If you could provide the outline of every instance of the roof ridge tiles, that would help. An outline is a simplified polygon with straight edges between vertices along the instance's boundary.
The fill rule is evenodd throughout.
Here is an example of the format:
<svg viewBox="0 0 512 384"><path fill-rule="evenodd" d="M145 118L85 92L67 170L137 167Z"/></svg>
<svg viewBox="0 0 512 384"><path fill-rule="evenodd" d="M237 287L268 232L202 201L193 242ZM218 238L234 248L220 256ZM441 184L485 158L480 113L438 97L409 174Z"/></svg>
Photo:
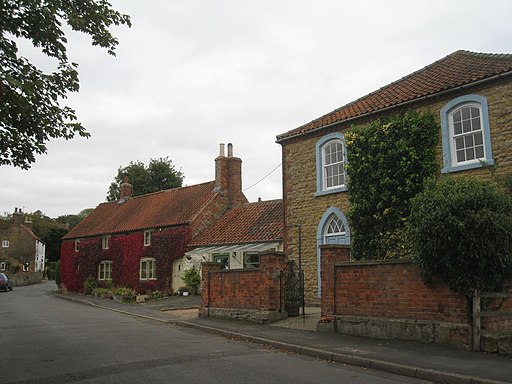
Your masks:
<svg viewBox="0 0 512 384"><path fill-rule="evenodd" d="M188 188L194 188L202 186L210 183L215 183L215 181L209 181L205 182L191 185L187 185L179 187L171 188L153 192L147 193L148 194L139 195L131 197L131 199L143 198L144 197L158 194L171 192L173 191L182 190Z"/></svg>

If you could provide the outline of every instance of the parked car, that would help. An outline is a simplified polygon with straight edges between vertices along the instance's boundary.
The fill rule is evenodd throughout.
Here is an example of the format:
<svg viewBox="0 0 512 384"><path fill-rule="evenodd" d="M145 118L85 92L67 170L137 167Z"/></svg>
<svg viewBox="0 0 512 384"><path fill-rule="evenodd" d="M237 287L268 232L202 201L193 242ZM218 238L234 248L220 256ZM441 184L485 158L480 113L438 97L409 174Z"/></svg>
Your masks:
<svg viewBox="0 0 512 384"><path fill-rule="evenodd" d="M12 290L12 285L11 281L7 275L3 273L0 273L0 289L2 289L7 292L9 290L13 291Z"/></svg>

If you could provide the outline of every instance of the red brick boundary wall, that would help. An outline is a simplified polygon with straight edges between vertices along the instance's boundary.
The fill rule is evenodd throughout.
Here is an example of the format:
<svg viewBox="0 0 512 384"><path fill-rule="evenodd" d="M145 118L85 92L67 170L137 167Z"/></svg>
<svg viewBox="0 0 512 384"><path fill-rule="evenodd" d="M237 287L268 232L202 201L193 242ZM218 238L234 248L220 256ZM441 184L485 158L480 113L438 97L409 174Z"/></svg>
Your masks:
<svg viewBox="0 0 512 384"><path fill-rule="evenodd" d="M350 248L346 246L334 245L321 246L321 310L326 319L332 318L331 322L319 324L319 328L331 329L341 333L388 339L393 338L459 346L470 348L470 303L465 297L452 291L442 283L435 281L427 285L422 281L419 269L409 260L361 261L350 261Z"/></svg>
<svg viewBox="0 0 512 384"><path fill-rule="evenodd" d="M272 322L286 316L282 310L280 286L280 272L286 268L288 261L285 255L281 252L270 251L260 254L260 266L256 269L242 269L224 270L219 263L202 263L202 303L200 315L204 317L224 317L245 320L249 320L264 323Z"/></svg>

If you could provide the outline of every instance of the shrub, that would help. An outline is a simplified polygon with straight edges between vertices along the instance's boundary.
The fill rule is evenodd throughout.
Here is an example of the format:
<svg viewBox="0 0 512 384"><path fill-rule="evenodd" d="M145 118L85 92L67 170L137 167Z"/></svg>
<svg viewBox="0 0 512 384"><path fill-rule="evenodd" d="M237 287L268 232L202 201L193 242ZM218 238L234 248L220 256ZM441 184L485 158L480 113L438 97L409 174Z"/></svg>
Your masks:
<svg viewBox="0 0 512 384"><path fill-rule="evenodd" d="M95 278L91 276L88 276L85 281L84 284L84 294L89 295L91 295L94 289L98 287L98 284Z"/></svg>
<svg viewBox="0 0 512 384"><path fill-rule="evenodd" d="M183 281L188 285L186 286L190 287L194 294L197 293L198 290L201 282L201 278L198 270L194 267L184 270Z"/></svg>
<svg viewBox="0 0 512 384"><path fill-rule="evenodd" d="M429 183L425 190L412 200L411 211L409 222L409 238L416 254L415 259L425 279L438 277L455 291L468 296L472 294L473 290L492 291L499 289L505 280L512 276L512 198L491 183L469 179L444 178L436 182Z"/></svg>
<svg viewBox="0 0 512 384"><path fill-rule="evenodd" d="M62 284L61 271L61 265L60 261L56 263L55 268L55 281L58 288L61 289Z"/></svg>
<svg viewBox="0 0 512 384"><path fill-rule="evenodd" d="M115 295L120 297L121 298L123 302L132 302L136 295L134 290L132 288L126 287L120 287L116 289L115 294Z"/></svg>
<svg viewBox="0 0 512 384"><path fill-rule="evenodd" d="M380 259L397 258L409 256L408 250L404 245L405 218L409 215L410 201L423 187L424 180L434 175L437 171L435 148L437 144L439 127L432 113L417 114L413 111L375 121L368 126L354 129L345 135L347 145L348 163L346 167L349 179L350 197L350 206L349 217L352 233L352 252L355 259Z"/></svg>
<svg viewBox="0 0 512 384"><path fill-rule="evenodd" d="M111 290L105 288L101 288L97 287L99 288L94 288L92 291L92 295L97 297L104 298L110 298L111 294Z"/></svg>

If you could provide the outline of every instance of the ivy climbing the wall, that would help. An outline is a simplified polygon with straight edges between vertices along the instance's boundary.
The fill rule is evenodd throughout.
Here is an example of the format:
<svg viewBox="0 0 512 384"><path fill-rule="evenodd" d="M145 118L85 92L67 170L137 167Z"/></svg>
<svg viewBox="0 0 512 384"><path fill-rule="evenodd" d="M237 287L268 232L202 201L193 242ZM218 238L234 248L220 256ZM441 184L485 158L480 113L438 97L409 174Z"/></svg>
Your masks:
<svg viewBox="0 0 512 384"><path fill-rule="evenodd" d="M436 174L438 169L436 161L435 150L438 143L439 126L431 112L420 114L410 111L399 115L377 120L362 128L356 128L345 135L348 157L347 173L349 178L350 199L351 207L349 214L353 237L352 254L355 259L385 259L405 257L411 255L407 244L405 226L410 209L410 200L423 189L424 180Z"/></svg>

